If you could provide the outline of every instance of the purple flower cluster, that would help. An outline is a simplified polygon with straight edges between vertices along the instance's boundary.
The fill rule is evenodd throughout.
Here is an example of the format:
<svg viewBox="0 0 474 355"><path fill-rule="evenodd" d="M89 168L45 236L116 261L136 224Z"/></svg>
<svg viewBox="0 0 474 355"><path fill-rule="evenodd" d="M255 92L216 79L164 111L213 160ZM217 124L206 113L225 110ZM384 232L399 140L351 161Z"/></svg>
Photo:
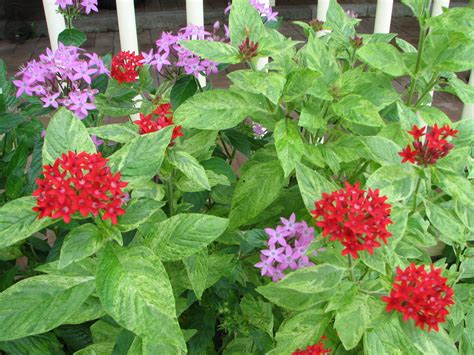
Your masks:
<svg viewBox="0 0 474 355"><path fill-rule="evenodd" d="M208 32L201 26L189 25L179 30L176 35L171 32L163 32L161 38L156 41L157 50L155 52L152 48L148 53L142 53L143 58L142 63L154 66L158 72L169 75L174 71L178 72L182 70L187 74L191 74L197 76L203 72L207 75L218 72L218 63L203 59L183 47L178 43L181 41L191 40L198 39L196 40L218 41L222 39L216 33L220 27L219 22L215 22L213 33Z"/></svg>
<svg viewBox="0 0 474 355"><path fill-rule="evenodd" d="M267 242L268 249L261 249L260 262L254 265L261 270L261 275L271 277L273 282L276 282L285 276L284 271L288 269L296 270L297 269L314 265L306 254L309 246L314 238L314 228L308 226L305 221L297 222L294 212L288 219L281 218L282 224L277 226L276 229L266 228L265 231L269 238Z"/></svg>
<svg viewBox="0 0 474 355"><path fill-rule="evenodd" d="M70 12L77 14L81 13L90 14L91 11L98 12L97 4L98 6L98 0L56 0L55 3L63 12Z"/></svg>
<svg viewBox="0 0 474 355"><path fill-rule="evenodd" d="M94 95L99 92L91 87L91 83L94 78L102 74L108 74L108 70L101 59L94 53L84 53L82 49L71 46L65 46L60 43L59 47L56 51L52 51L48 48L45 54L40 55L39 61L34 59L26 64L16 75L19 79L12 81L17 88L17 98L23 94L30 96L38 96L43 102L45 107L50 107L57 108L61 105L74 112L81 120L88 116L89 111L95 109L94 100Z"/></svg>
<svg viewBox="0 0 474 355"><path fill-rule="evenodd" d="M274 12L271 6L266 6L266 5L258 0L249 0L249 1L254 8L260 13L261 17L265 17L267 22L275 21L277 20L278 12ZM225 10L226 14L230 12L232 4L230 2Z"/></svg>

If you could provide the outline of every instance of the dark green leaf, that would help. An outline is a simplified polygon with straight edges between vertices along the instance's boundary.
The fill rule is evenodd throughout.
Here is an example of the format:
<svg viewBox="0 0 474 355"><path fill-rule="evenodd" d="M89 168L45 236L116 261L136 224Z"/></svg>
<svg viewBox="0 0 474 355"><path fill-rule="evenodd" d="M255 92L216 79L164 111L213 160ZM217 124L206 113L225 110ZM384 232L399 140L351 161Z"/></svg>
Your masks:
<svg viewBox="0 0 474 355"><path fill-rule="evenodd" d="M72 28L70 29L66 29L60 33L57 40L67 46L81 47L86 41L87 39L86 35L82 32L76 29Z"/></svg>

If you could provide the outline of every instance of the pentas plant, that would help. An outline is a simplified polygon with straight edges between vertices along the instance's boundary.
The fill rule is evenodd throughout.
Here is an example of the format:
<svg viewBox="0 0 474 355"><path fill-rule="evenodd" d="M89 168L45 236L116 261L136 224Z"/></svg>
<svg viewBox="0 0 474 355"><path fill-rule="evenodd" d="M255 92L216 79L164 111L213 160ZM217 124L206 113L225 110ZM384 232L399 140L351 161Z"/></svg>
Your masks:
<svg viewBox="0 0 474 355"><path fill-rule="evenodd" d="M306 349L302 350L299 349L293 352L292 351L292 355L318 355L331 354L333 350L329 349L325 349L325 347L324 340L328 338L324 335L317 344L307 346Z"/></svg>
<svg viewBox="0 0 474 355"><path fill-rule="evenodd" d="M98 12L98 0L55 0L55 4L59 6L60 12L69 15L74 14L78 14L82 13L89 14L92 12Z"/></svg>
<svg viewBox="0 0 474 355"><path fill-rule="evenodd" d="M392 235L386 228L393 222L390 218L391 205L386 203L387 197L381 196L378 189L374 190L368 189L368 191L359 188L361 184L357 183L353 186L346 182L345 188L331 193L332 194L323 193L321 200L315 202L315 210L311 211L315 219L317 220L316 225L322 228L323 234L323 238L329 236L331 241L339 240L344 247L342 255L349 255L357 259L361 251L366 250L371 254L375 253L373 249L381 246L380 242L387 243L387 239Z"/></svg>
<svg viewBox="0 0 474 355"><path fill-rule="evenodd" d="M42 173L43 177L36 180L38 187L33 193L36 198L36 206L32 209L38 213L38 219L48 217L55 218L62 218L66 223L70 223L72 216L79 212L84 218L90 215L97 216L102 212L102 220L110 219L113 224L117 224L117 217L126 213L122 207L125 195L122 189L128 184L121 180L120 172L113 174L107 164L107 160L99 153L95 154L68 152L55 160L54 165L44 165Z"/></svg>
<svg viewBox="0 0 474 355"><path fill-rule="evenodd" d="M39 97L43 103L43 107L56 109L60 106L64 106L73 112L78 118L83 119L89 115L90 111L95 110L94 99L99 90L91 88L92 81L101 74L108 74L108 70L101 59L94 53L88 53L81 49L73 46L65 46L60 43L58 49L54 51L47 49L45 53L39 56L39 60L34 59L26 64L16 75L17 79L12 82L17 88L16 96L26 95Z"/></svg>
<svg viewBox="0 0 474 355"><path fill-rule="evenodd" d="M267 5L266 5L264 1L256 0L249 0L249 2L259 13L261 17L262 17L268 22L276 21L278 17L278 12L273 11L272 7ZM224 12L227 14L229 13L232 7L232 3L229 3Z"/></svg>
<svg viewBox="0 0 474 355"><path fill-rule="evenodd" d="M296 222L296 216L293 212L289 219L281 218L282 224L277 226L275 229L267 228L264 230L268 237L267 243L268 249L261 250L260 262L254 266L261 269L261 275L271 277L273 282L280 280L285 276L284 270L294 270L314 265L306 254L309 246L314 238L314 228L308 226L306 222Z"/></svg>
<svg viewBox="0 0 474 355"><path fill-rule="evenodd" d="M124 83L131 83L137 81L139 73L139 68L143 66L142 62L144 57L141 55L137 55L132 51L121 51L112 58L111 69L110 73L112 78L116 79L119 84Z"/></svg>
<svg viewBox="0 0 474 355"><path fill-rule="evenodd" d="M417 266L413 263L404 270L397 268L393 286L389 296L382 297L382 300L387 303L386 310L388 312L395 310L403 314L403 320L407 321L411 319L416 322L414 324L424 330L427 326L428 332L432 329L439 332L439 324L444 323L449 313L448 307L454 304L452 288L447 285L447 279L441 276L442 270L431 265L428 273L424 265Z"/></svg>

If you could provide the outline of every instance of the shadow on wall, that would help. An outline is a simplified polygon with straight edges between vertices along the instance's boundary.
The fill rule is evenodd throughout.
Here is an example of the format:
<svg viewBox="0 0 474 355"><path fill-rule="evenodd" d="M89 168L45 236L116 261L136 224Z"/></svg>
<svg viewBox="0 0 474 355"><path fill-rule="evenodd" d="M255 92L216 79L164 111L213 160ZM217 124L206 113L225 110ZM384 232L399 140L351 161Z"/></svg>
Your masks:
<svg viewBox="0 0 474 355"><path fill-rule="evenodd" d="M0 8L0 18L4 18L6 19L4 32L7 39L13 42L22 43L33 36L34 31L32 22L26 20L24 15L25 11L25 6L29 6L22 0L2 0Z"/></svg>

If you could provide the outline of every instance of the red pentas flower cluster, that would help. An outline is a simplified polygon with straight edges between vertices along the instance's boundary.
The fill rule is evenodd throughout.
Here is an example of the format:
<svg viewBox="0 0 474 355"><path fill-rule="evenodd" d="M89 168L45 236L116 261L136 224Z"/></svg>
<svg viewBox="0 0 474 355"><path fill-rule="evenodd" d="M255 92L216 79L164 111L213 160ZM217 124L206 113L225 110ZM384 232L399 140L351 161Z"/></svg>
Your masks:
<svg viewBox="0 0 474 355"><path fill-rule="evenodd" d="M440 128L436 123L427 134L425 126L420 128L414 125L411 131L407 131L414 139L413 146L409 145L398 154L403 158L402 163L409 161L418 165L427 166L436 163L437 160L446 156L453 147L453 145L447 141L447 137L455 137L458 132L459 131L452 129L448 124Z"/></svg>
<svg viewBox="0 0 474 355"><path fill-rule="evenodd" d="M139 73L138 72L140 67L143 66L142 62L143 58L142 55L135 55L135 53L131 51L122 51L114 56L112 59L111 68L111 76L119 82L120 84L124 82L129 83L136 81Z"/></svg>
<svg viewBox="0 0 474 355"><path fill-rule="evenodd" d="M329 354L333 351L330 349L324 349L325 345L323 341L326 337L327 336L323 336L318 343L317 343L313 345L309 346L304 350L297 349L296 351L292 352L292 355L320 355Z"/></svg>
<svg viewBox="0 0 474 355"><path fill-rule="evenodd" d="M379 190L361 190L358 182L353 186L346 182L346 187L330 194L324 193L321 200L315 202L315 210L311 211L317 221L315 224L323 229L323 237L330 236L330 241L339 240L345 248L342 252L342 255L351 255L357 259L359 251L366 250L373 255L373 249L381 246L379 240L386 242L391 233L387 231L387 226L392 223L390 217L391 205L385 202L387 197L383 196L379 196Z"/></svg>
<svg viewBox="0 0 474 355"><path fill-rule="evenodd" d="M140 127L140 134L144 134L158 131L168 126L174 125L173 120L173 114L171 108L171 104L167 103L163 103L154 110L152 114L146 116L140 113L140 119L133 122ZM176 138L184 136L181 130L182 126L178 125L174 127L172 135L172 140L174 141ZM171 142L170 145L174 145L174 142Z"/></svg>
<svg viewBox="0 0 474 355"><path fill-rule="evenodd" d="M428 332L432 329L439 332L439 324L445 321L448 314L447 306L454 304L453 297L454 292L446 283L447 279L441 276L441 269L437 269L431 264L430 271L426 272L424 265L417 266L413 262L404 270L397 268L395 280L389 296L382 297L382 300L387 303L386 310L388 312L395 310L402 313L404 321L408 321L411 317L417 326L424 330L425 326L428 326Z"/></svg>
<svg viewBox="0 0 474 355"><path fill-rule="evenodd" d="M78 212L85 217L91 214L96 216L103 211L102 220L110 219L113 224L117 224L117 216L123 215L125 211L121 208L125 196L122 190L128 183L121 181L120 172L113 174L107 164L107 159L103 158L101 153L91 154L85 152L75 153L70 151L55 161L53 165L45 165L42 173L44 177L36 180L38 187L32 194L37 197L37 205L32 209L39 213L39 218L49 217L56 218L63 218L64 222L69 223L72 215Z"/></svg>

